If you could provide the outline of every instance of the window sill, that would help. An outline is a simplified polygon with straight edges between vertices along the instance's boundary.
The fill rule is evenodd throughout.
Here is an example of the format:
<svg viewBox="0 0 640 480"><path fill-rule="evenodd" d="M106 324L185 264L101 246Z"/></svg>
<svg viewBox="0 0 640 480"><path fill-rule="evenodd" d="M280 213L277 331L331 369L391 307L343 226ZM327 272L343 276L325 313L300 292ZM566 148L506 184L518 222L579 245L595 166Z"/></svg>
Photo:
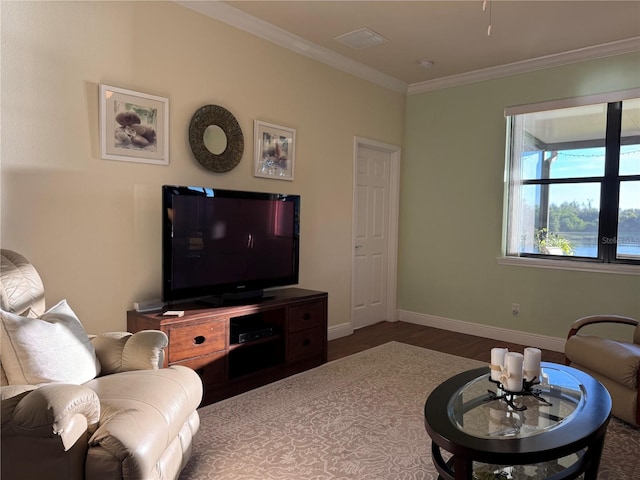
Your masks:
<svg viewBox="0 0 640 480"><path fill-rule="evenodd" d="M528 267L567 270L628 275L636 275L640 276L640 266L628 264L619 264L572 261L554 260L549 260L536 258L520 257L497 257L497 263L501 265L519 266Z"/></svg>

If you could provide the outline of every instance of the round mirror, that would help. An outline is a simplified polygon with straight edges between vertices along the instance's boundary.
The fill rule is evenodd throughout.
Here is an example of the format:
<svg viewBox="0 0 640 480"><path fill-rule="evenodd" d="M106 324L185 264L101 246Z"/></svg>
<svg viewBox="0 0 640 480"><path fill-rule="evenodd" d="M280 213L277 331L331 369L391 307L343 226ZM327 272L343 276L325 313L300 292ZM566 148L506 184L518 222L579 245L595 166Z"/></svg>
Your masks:
<svg viewBox="0 0 640 480"><path fill-rule="evenodd" d="M216 125L209 125L205 130L203 137L203 141L205 146L212 154L219 155L223 153L227 146L227 137L222 128Z"/></svg>
<svg viewBox="0 0 640 480"><path fill-rule="evenodd" d="M197 110L191 120L189 128L189 142L193 153L197 161L206 168L217 173L222 173L232 170L240 162L244 147L244 139L241 128L233 115L223 107L215 105L206 105Z"/></svg>

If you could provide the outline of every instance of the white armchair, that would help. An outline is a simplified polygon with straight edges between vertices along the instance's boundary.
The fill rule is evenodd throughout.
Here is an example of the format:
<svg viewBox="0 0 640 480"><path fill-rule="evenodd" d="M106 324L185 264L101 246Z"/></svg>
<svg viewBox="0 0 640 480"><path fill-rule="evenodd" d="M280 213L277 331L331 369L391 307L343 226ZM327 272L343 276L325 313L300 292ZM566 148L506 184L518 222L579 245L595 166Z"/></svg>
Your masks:
<svg viewBox="0 0 640 480"><path fill-rule="evenodd" d="M565 346L565 355L567 364L584 371L599 380L607 389L611 395L613 404L612 409L613 415L629 423L640 426L640 399L638 392L640 385L640 322L633 318L616 315L590 315L576 320L572 323ZM587 334L588 327L595 324L616 324L627 325L629 332L629 341L625 342Z"/></svg>
<svg viewBox="0 0 640 480"><path fill-rule="evenodd" d="M118 332L89 337L65 300L45 312L43 284L34 267L22 255L2 249L0 277L1 348L0 353L2 380L1 474L3 479L145 479L176 479L190 457L192 439L199 427L198 407L202 398L202 382L194 370L178 366L162 369L163 353L168 341L164 332L148 330L136 333Z"/></svg>

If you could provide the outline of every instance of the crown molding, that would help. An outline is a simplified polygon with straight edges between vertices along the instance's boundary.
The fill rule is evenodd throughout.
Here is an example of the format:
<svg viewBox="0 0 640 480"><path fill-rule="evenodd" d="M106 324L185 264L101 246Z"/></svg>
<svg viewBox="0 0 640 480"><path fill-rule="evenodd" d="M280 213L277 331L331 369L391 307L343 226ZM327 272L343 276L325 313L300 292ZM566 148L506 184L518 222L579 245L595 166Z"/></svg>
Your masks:
<svg viewBox="0 0 640 480"><path fill-rule="evenodd" d="M410 84L327 49L219 1L193 1L175 0L175 3L290 50L390 90L410 95L493 79L600 58L634 52L640 52L640 36L618 41L535 58L509 64L464 73L416 83Z"/></svg>
<svg viewBox="0 0 640 480"><path fill-rule="evenodd" d="M628 53L640 52L640 37L634 37L623 40L535 58L500 66L483 69L412 84L409 85L407 93L409 95L493 79L559 66L567 65L589 60Z"/></svg>
<svg viewBox="0 0 640 480"><path fill-rule="evenodd" d="M309 41L219 1L205 2L177 0L176 3L195 11L237 28L305 56L388 89L405 94L408 87L407 83Z"/></svg>

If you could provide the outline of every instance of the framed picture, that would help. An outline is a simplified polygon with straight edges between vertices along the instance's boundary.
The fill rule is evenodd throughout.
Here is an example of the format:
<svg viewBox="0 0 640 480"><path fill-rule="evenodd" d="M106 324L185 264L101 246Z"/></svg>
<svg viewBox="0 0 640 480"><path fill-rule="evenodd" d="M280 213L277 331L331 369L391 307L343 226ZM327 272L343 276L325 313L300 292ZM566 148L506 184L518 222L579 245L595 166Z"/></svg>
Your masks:
<svg viewBox="0 0 640 480"><path fill-rule="evenodd" d="M167 98L152 95L101 84L99 105L100 109L101 155L103 159L164 165L169 165L169 130L168 126L169 110L169 103Z"/></svg>
<svg viewBox="0 0 640 480"><path fill-rule="evenodd" d="M255 142L254 151L254 176L284 180L294 180L295 140L296 130L289 128L255 120L254 125Z"/></svg>

